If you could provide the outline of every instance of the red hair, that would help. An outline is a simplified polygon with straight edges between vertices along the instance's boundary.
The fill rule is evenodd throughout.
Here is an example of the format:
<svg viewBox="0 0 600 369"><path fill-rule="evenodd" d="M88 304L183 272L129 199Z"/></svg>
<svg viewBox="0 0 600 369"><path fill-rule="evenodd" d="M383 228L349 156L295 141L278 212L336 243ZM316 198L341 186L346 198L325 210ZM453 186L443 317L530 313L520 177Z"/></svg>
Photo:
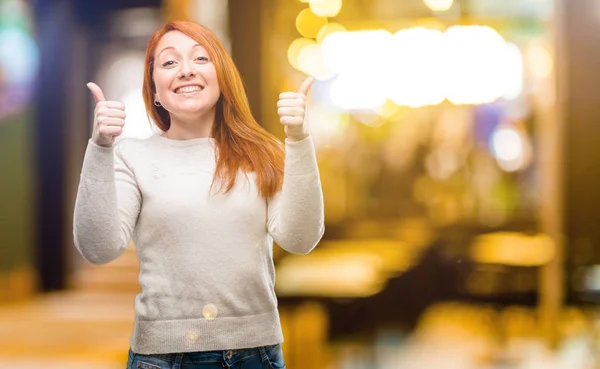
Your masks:
<svg viewBox="0 0 600 369"><path fill-rule="evenodd" d="M155 87L153 79L154 56L157 45L162 36L171 31L178 31L193 39L206 49L215 67L221 95L217 103L215 121L212 131L218 150L218 157L212 185L218 180L220 184L220 190L225 189L225 194L234 187L239 168L245 172L254 171L258 188L262 197L269 198L281 189L283 181L284 161L284 150L281 142L257 123L251 113L250 106L241 77L230 55L214 33L202 25L188 21L169 22L157 30L152 36L146 49L144 73L143 94L146 111L158 127L163 131L170 129L170 115L164 108L155 106L153 102Z"/></svg>

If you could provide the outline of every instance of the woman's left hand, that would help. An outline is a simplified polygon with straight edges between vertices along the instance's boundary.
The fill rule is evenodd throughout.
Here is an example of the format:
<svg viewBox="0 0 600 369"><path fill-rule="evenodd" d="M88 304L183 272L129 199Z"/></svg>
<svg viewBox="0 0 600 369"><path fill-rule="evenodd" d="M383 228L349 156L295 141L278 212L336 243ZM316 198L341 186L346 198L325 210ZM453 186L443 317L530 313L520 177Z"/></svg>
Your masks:
<svg viewBox="0 0 600 369"><path fill-rule="evenodd" d="M278 104L278 113L280 117L280 121L284 126L285 133L289 140L295 141L299 141L305 138L309 135L305 124L306 102L306 97L315 79L315 78L311 76L304 80L298 92L284 92L280 94Z"/></svg>

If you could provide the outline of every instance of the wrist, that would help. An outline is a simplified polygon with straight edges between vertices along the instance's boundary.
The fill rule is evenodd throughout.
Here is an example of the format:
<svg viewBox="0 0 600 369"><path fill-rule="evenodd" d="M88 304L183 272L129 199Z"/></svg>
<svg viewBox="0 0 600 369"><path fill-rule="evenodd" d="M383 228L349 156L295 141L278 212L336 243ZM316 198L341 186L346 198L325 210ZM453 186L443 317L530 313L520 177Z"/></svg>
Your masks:
<svg viewBox="0 0 600 369"><path fill-rule="evenodd" d="M102 147L109 148L107 147L112 147L114 142L114 139L110 141L101 140L95 139L90 140L96 145Z"/></svg>
<svg viewBox="0 0 600 369"><path fill-rule="evenodd" d="M287 140L291 142L296 142L301 141L305 139L309 136L309 133L303 133L305 134L297 135L289 135L287 136Z"/></svg>

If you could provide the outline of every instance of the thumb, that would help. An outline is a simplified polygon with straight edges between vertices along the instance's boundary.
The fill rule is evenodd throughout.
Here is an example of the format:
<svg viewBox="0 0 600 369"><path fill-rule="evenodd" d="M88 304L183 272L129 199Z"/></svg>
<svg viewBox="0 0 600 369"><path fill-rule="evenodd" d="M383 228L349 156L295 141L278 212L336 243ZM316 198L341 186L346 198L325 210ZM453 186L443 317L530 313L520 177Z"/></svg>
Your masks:
<svg viewBox="0 0 600 369"><path fill-rule="evenodd" d="M307 95L311 87L315 80L316 79L312 76L307 77L302 83L300 87L299 92L305 94L303 95Z"/></svg>
<svg viewBox="0 0 600 369"><path fill-rule="evenodd" d="M99 86L92 82L90 82L86 85L91 92L94 97L96 103L106 100L104 96L103 92Z"/></svg>

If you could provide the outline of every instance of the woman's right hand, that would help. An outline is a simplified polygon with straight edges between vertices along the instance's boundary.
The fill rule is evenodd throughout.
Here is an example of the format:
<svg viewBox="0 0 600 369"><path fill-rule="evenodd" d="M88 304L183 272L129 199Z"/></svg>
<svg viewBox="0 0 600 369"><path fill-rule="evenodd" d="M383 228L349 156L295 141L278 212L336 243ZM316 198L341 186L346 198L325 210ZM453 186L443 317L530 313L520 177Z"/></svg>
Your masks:
<svg viewBox="0 0 600 369"><path fill-rule="evenodd" d="M92 142L98 145L107 147L112 145L116 137L122 134L126 116L124 103L116 101L106 101L103 93L100 87L94 83L90 82L87 85L95 99L96 105L94 116L94 121L92 137Z"/></svg>

